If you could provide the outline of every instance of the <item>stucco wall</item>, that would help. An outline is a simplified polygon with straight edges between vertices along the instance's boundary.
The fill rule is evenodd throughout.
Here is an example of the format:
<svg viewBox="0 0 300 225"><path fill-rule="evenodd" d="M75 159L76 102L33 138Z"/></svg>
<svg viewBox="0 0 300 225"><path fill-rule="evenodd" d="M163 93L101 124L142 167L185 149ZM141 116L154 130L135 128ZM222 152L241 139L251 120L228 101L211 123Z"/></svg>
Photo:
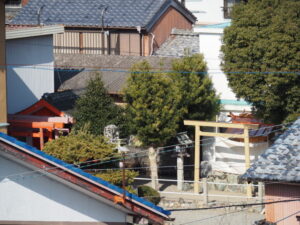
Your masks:
<svg viewBox="0 0 300 225"><path fill-rule="evenodd" d="M125 222L126 218L126 214L110 206L83 193L57 181L41 175L40 173L33 173L25 174L8 178L3 178L11 174L22 173L27 173L33 171L0 155L0 221L68 221L72 222L76 221L85 222L94 222L98 221L103 222Z"/></svg>
<svg viewBox="0 0 300 225"><path fill-rule="evenodd" d="M243 100L238 102L236 96L232 90L229 86L226 76L222 71L221 66L221 50L222 42L223 28L205 28L195 27L194 30L195 32L199 32L199 47L200 51L204 56L205 60L207 63L209 76L211 77L214 87L217 93L222 101L223 106L222 111L240 112L245 111L251 111L251 106L246 104Z"/></svg>
<svg viewBox="0 0 300 225"><path fill-rule="evenodd" d="M193 13L197 18L198 23L204 24L208 24L221 23L229 21L229 19L225 19L224 17L223 8L224 4L224 0L186 0L186 6L189 10L193 12Z"/></svg>
<svg viewBox="0 0 300 225"><path fill-rule="evenodd" d="M53 51L53 42L52 35L47 36L44 36L28 38L24 38L8 40L6 42L7 47L6 50L7 76L8 112L11 113L15 113L22 110L31 105L41 98L42 95L46 92L54 92L54 71L53 64L54 66Z"/></svg>

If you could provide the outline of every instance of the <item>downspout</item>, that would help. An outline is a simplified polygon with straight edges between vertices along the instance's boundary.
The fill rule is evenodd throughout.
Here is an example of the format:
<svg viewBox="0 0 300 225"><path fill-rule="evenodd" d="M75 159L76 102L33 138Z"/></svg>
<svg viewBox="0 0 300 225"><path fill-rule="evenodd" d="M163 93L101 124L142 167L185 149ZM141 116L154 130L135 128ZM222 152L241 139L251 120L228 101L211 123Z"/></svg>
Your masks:
<svg viewBox="0 0 300 225"><path fill-rule="evenodd" d="M154 47L153 48L155 36L153 33L149 33L152 35L151 48L150 57L153 53Z"/></svg>

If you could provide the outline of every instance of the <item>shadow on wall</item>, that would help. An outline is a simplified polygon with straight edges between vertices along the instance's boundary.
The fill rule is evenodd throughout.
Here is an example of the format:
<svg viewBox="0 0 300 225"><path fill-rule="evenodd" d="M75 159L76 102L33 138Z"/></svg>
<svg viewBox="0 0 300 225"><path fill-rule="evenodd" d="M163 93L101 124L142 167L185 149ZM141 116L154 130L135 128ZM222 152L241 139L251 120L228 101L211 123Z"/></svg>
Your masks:
<svg viewBox="0 0 300 225"><path fill-rule="evenodd" d="M11 193L12 195L9 194L0 199L0 204L6 203L7 209L11 208L11 214L5 214L4 216L9 218L20 219L14 217L24 217L30 220L45 220L66 221L64 220L73 221L120 221L124 220L124 214L109 206L76 190L53 179L49 178L43 174L37 173L32 173L23 176L25 177L18 176L7 178L4 180L0 179L3 183L0 187L0 192ZM0 177L6 177L11 174L21 173L30 171L29 169L13 161L0 157ZM30 210L25 210L20 213L20 209L24 209L24 207ZM12 198L16 200L11 201Z"/></svg>

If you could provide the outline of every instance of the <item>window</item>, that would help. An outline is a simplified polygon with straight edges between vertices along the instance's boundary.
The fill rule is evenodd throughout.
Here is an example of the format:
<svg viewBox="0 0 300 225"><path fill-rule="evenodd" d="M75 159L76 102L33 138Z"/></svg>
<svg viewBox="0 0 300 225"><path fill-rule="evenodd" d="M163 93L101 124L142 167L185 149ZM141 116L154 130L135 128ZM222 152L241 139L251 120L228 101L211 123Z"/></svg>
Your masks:
<svg viewBox="0 0 300 225"><path fill-rule="evenodd" d="M241 0L224 0L224 5L223 9L224 13L224 18L226 19L230 19L231 17L231 13L233 5L237 3L241 2Z"/></svg>
<svg viewBox="0 0 300 225"><path fill-rule="evenodd" d="M21 2L23 1L19 0L6 0L5 2L5 6L8 7L21 7Z"/></svg>

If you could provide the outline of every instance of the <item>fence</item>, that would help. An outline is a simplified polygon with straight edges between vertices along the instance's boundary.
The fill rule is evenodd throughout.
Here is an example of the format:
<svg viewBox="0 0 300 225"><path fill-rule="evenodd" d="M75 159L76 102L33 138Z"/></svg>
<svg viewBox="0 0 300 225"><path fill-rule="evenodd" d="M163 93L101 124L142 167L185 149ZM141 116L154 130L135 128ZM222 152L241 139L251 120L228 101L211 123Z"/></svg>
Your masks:
<svg viewBox="0 0 300 225"><path fill-rule="evenodd" d="M246 184L230 183L211 182L206 179L207 178L203 178L198 182L200 186L200 191L198 194L193 192L193 187L194 181L188 180L159 179L156 180L159 182L159 191L163 196L167 197L171 197L178 196L178 198L181 198L195 200L201 200L202 204L207 205L211 202L215 202L219 200L225 202L239 202L243 201L250 202L257 202L262 203L264 200L264 185L261 181L257 184L251 184L252 192L255 194L251 197L248 197L245 193L246 189L249 184L245 183ZM240 190L233 193L228 192L224 191L216 191L213 187L217 185L220 186L233 186L237 187L236 190ZM139 177L134 179L137 183L146 182L150 182L152 178L143 178ZM183 190L178 190L177 185L182 182Z"/></svg>

